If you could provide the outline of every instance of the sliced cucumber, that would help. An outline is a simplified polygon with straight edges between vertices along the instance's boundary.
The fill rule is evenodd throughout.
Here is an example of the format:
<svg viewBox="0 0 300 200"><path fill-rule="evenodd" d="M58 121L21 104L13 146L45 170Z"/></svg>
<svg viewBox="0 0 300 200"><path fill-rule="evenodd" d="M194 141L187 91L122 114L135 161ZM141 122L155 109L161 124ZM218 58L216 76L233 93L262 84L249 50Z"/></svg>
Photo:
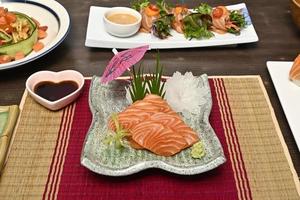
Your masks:
<svg viewBox="0 0 300 200"><path fill-rule="evenodd" d="M2 45L0 48L0 54L2 54L12 56L14 57L17 52L22 52L26 55L28 55L32 50L33 45L37 42L38 38L38 30L37 26L33 20L28 16L22 13L14 12L15 16L16 14L17 19L26 19L29 23L30 29L30 33L29 31L30 36L26 39L18 42L17 43L9 44Z"/></svg>
<svg viewBox="0 0 300 200"><path fill-rule="evenodd" d="M6 43L10 43L12 40L12 36L11 36L4 31L0 29L0 37L1 41L5 42Z"/></svg>

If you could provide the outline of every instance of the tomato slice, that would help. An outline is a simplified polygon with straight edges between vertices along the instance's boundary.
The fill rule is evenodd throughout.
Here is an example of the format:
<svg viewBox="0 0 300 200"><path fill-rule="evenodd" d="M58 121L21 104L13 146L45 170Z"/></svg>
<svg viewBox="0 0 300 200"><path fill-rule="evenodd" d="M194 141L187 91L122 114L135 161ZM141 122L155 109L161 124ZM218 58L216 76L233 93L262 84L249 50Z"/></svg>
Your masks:
<svg viewBox="0 0 300 200"><path fill-rule="evenodd" d="M7 25L7 21L5 17L3 16L1 16L0 19L0 25Z"/></svg>
<svg viewBox="0 0 300 200"><path fill-rule="evenodd" d="M6 12L5 8L4 7L0 7L0 16L5 16Z"/></svg>
<svg viewBox="0 0 300 200"><path fill-rule="evenodd" d="M13 29L10 25L6 24L2 24L4 25L0 24L0 29L4 30L5 32L9 34L12 33Z"/></svg>
<svg viewBox="0 0 300 200"><path fill-rule="evenodd" d="M154 11L159 11L159 9L156 5L152 4L151 5L150 3L149 8Z"/></svg>
<svg viewBox="0 0 300 200"><path fill-rule="evenodd" d="M213 10L212 14L214 18L218 18L222 17L223 13L223 9L221 8L217 8L213 9Z"/></svg>
<svg viewBox="0 0 300 200"><path fill-rule="evenodd" d="M15 14L8 12L7 13L5 17L8 23L9 24L14 23L16 20L17 19Z"/></svg>
<svg viewBox="0 0 300 200"><path fill-rule="evenodd" d="M6 24L0 24L0 29L1 29L8 33L8 34L12 32L13 29L10 25Z"/></svg>
<svg viewBox="0 0 300 200"><path fill-rule="evenodd" d="M145 14L148 16L158 16L159 14L159 9L157 8L158 7L152 4L151 4L145 8Z"/></svg>

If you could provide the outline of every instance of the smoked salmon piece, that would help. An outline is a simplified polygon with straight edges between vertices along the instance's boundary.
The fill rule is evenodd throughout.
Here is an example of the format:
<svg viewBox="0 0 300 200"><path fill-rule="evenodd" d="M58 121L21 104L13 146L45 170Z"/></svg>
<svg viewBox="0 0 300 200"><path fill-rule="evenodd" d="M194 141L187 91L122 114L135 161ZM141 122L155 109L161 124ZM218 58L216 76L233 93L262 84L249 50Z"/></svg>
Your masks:
<svg viewBox="0 0 300 200"><path fill-rule="evenodd" d="M183 6L177 6L171 10L171 12L174 16L174 19L171 25L173 29L177 31L179 33L183 34L184 32L183 19L188 15L191 13L187 7Z"/></svg>
<svg viewBox="0 0 300 200"><path fill-rule="evenodd" d="M293 82L298 86L300 87L300 54L299 54L294 61L294 62L291 69L289 73L289 79Z"/></svg>
<svg viewBox="0 0 300 200"><path fill-rule="evenodd" d="M299 54L294 61L294 62L291 69L289 73L289 78L294 81L296 80L300 81L300 54Z"/></svg>
<svg viewBox="0 0 300 200"><path fill-rule="evenodd" d="M146 149L158 155L165 156L171 156L192 145L199 140L197 133L193 131L190 127L186 125L179 115L159 96L150 94L143 99L135 102L117 115L118 121L122 128L127 130L128 134L127 138L133 148L138 149ZM116 130L114 122L110 119L107 126L112 130Z"/></svg>

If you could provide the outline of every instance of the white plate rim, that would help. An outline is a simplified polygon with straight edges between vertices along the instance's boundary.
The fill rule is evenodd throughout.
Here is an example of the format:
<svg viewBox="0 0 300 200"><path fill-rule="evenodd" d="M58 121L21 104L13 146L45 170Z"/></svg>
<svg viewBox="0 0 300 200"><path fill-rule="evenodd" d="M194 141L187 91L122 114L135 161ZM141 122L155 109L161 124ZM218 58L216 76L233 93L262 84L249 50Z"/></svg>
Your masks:
<svg viewBox="0 0 300 200"><path fill-rule="evenodd" d="M58 2L54 0L7 0L9 1L4 1L1 3L17 3L32 4L41 7L45 9L53 15L58 21L59 25L59 29L56 37L39 52L35 56L27 58L31 55L29 55L24 58L20 60L7 63L3 64L0 64L0 70L4 70L17 67L26 64L39 58L45 55L54 49L65 39L68 34L70 30L71 20L69 15L66 9Z"/></svg>

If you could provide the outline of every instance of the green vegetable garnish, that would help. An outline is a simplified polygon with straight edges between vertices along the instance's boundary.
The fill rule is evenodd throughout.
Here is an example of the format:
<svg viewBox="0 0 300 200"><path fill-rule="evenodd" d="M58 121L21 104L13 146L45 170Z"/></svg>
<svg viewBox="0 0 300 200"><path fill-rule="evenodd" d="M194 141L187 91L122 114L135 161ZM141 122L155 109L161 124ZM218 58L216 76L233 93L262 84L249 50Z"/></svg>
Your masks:
<svg viewBox="0 0 300 200"><path fill-rule="evenodd" d="M170 6L163 0L157 0L156 3L156 4L160 11L160 15L163 16L169 14L169 10Z"/></svg>
<svg viewBox="0 0 300 200"><path fill-rule="evenodd" d="M232 23L238 27L239 27L239 29L231 28L227 29L227 32L238 35L240 34L240 30L243 28L245 28L247 24L244 16L239 10L235 10L230 12L230 21L232 21Z"/></svg>
<svg viewBox="0 0 300 200"><path fill-rule="evenodd" d="M141 68L141 64L140 66L137 73L136 73L134 65L132 69L132 74L131 85L129 88L130 95L133 102L144 99L145 96L150 93L151 94L155 94L161 96L163 99L165 95L164 87L165 83L164 81L162 84L161 80L163 69L162 65L160 63L160 56L158 51L156 59L156 71L148 76L144 77L144 74Z"/></svg>
<svg viewBox="0 0 300 200"><path fill-rule="evenodd" d="M144 98L148 92L146 88L146 81L144 81L144 74L142 69L141 68L141 64L136 74L135 69L134 65L132 68L133 70L131 82L131 87L129 87L129 91L133 102L144 99Z"/></svg>
<svg viewBox="0 0 300 200"><path fill-rule="evenodd" d="M0 39L2 42L9 43L12 41L12 36L6 33L4 30L0 29Z"/></svg>
<svg viewBox="0 0 300 200"><path fill-rule="evenodd" d="M192 158L199 159L203 158L205 155L206 154L205 151L203 144L200 140L199 142L195 143L192 147L192 149L191 154Z"/></svg>
<svg viewBox="0 0 300 200"><path fill-rule="evenodd" d="M210 15L212 12L212 7L206 3L201 3L198 7L194 8L194 11L200 14L206 15Z"/></svg>
<svg viewBox="0 0 300 200"><path fill-rule="evenodd" d="M144 8L148 6L150 3L150 1L148 0L133 0L131 3L131 7L136 10L139 11Z"/></svg>
<svg viewBox="0 0 300 200"><path fill-rule="evenodd" d="M212 20L210 16L208 15L204 15L197 13L192 13L184 18L183 20L184 30L184 34L186 38L191 39L195 38L196 39L208 39L214 36L214 35L209 29L212 24Z"/></svg>
<svg viewBox="0 0 300 200"><path fill-rule="evenodd" d="M155 73L150 74L150 75L147 80L147 84L149 89L149 91L151 94L155 94L161 96L163 99L165 95L164 87L165 83L164 81L162 84L161 79L163 71L163 68L161 64L160 63L160 56L158 51L156 59L156 69Z"/></svg>
<svg viewBox="0 0 300 200"><path fill-rule="evenodd" d="M124 137L127 136L128 132L127 130L123 129L119 123L118 119L117 114L113 113L111 117L113 121L115 124L116 129L115 133L113 132L108 132L109 135L105 138L104 142L109 145L114 145L117 147L115 148L121 149L127 147L127 146L124 140Z"/></svg>
<svg viewBox="0 0 300 200"><path fill-rule="evenodd" d="M246 27L246 23L244 15L238 10L233 10L235 11L231 11L230 14L230 20L236 25L241 28L242 28Z"/></svg>
<svg viewBox="0 0 300 200"><path fill-rule="evenodd" d="M171 24L174 19L174 18L173 14L169 14L161 17L154 22L152 27L153 33L153 34L161 39L164 39L171 35L170 33L171 29Z"/></svg>
<svg viewBox="0 0 300 200"><path fill-rule="evenodd" d="M237 30L233 28L231 28L227 29L227 32L230 33L237 35L241 34L240 33L240 30Z"/></svg>

